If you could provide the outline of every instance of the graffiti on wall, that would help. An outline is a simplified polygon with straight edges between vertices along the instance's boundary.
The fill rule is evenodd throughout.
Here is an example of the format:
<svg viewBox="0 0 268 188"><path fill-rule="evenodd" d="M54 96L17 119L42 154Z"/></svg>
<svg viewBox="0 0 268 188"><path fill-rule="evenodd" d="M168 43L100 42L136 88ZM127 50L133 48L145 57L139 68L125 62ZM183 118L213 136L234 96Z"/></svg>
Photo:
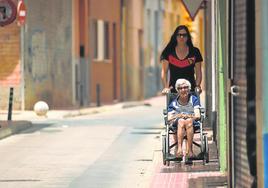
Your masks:
<svg viewBox="0 0 268 188"><path fill-rule="evenodd" d="M29 51L29 53L31 57L31 63L29 67L29 71L32 76L32 79L35 81L40 82L46 78L48 73L48 58L46 44L46 37L44 32L40 31L35 31L31 37L31 41Z"/></svg>

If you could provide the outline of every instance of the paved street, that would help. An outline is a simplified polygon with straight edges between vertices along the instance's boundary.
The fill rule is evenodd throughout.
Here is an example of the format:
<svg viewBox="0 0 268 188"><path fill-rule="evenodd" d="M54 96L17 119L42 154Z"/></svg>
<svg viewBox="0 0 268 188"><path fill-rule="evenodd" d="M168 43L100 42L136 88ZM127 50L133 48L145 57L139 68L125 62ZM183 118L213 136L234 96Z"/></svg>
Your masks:
<svg viewBox="0 0 268 188"><path fill-rule="evenodd" d="M210 128L206 128L207 135L209 139L209 156L210 160L208 164L203 165L202 161L196 161L191 165L187 165L183 162L179 163L175 162L171 162L169 167L162 164L162 158L160 136L163 129L163 121L162 111L165 101L165 97L156 97L143 102L123 104L99 108L97 114L94 109L85 109L79 112L85 114L82 116L76 112L64 111L59 112L55 111L49 112L47 118L34 116L33 112L18 113L14 115L14 119L26 119L31 120L33 124L31 128L7 138L0 140L0 171L1 175L0 180L0 187L5 187L40 188L44 187L99 188L108 188L112 187L117 188L134 188L138 187L147 188L178 187L182 188L193 187L226 187L226 175L219 171L219 163L217 149L215 144L212 140L212 132ZM199 152L198 148L194 146L195 154ZM195 140L198 141L198 135L195 135Z"/></svg>
<svg viewBox="0 0 268 188"><path fill-rule="evenodd" d="M0 153L1 157L0 164L0 187L18 187L22 188L37 187L125 187L149 187L154 167L153 165L154 151L157 145L162 126L162 104L147 106L144 105L132 108L128 108L87 116L80 116L75 118L61 119L47 119L42 118L33 121L33 127L21 133L7 138L0 141Z"/></svg>

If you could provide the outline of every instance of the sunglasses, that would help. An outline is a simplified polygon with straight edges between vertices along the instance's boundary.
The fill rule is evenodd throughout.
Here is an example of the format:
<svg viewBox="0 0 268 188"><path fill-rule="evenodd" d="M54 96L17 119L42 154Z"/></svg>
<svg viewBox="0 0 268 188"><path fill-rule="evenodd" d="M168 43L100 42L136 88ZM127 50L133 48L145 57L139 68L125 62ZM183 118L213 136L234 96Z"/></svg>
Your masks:
<svg viewBox="0 0 268 188"><path fill-rule="evenodd" d="M181 38L185 38L188 37L187 33L178 33L177 36Z"/></svg>
<svg viewBox="0 0 268 188"><path fill-rule="evenodd" d="M186 89L190 89L189 88L188 86L183 86L185 87L178 87L178 90Z"/></svg>

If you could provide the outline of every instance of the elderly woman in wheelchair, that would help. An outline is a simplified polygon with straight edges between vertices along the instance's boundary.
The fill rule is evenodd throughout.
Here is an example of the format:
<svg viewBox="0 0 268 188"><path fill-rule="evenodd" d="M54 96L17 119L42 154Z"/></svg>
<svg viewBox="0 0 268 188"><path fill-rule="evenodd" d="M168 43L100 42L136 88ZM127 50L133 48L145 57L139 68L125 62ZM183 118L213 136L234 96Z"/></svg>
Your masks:
<svg viewBox="0 0 268 188"><path fill-rule="evenodd" d="M183 156L182 147L184 136L185 134L187 138L186 151L186 157L192 158L194 157L193 148L192 150L194 131L195 122L200 119L200 103L198 98L196 95L190 94L191 86L190 82L185 79L177 79L175 86L178 93L178 96L169 104L168 109L168 120L170 124L172 124L173 131L178 133L174 135L174 140L178 142L175 155L179 158Z"/></svg>
<svg viewBox="0 0 268 188"><path fill-rule="evenodd" d="M166 93L167 105L163 112L164 114L165 125L166 125L165 131L162 132L162 141L163 165L169 165L171 161L181 161L183 158L183 151L182 149L183 141L186 137L187 143L186 141L185 163L191 162L188 160L203 160L203 164L208 163L209 161L209 151L207 135L203 132L203 121L205 117L205 110L201 107L198 95L190 92L191 86L190 82L185 79L177 79L175 86L177 93ZM193 144L200 148L201 152L196 156L194 155L193 150ZM200 133L200 141L194 140L193 139L195 133ZM170 144L170 135L173 135L175 143ZM175 151L173 156L170 152L173 147L175 147Z"/></svg>

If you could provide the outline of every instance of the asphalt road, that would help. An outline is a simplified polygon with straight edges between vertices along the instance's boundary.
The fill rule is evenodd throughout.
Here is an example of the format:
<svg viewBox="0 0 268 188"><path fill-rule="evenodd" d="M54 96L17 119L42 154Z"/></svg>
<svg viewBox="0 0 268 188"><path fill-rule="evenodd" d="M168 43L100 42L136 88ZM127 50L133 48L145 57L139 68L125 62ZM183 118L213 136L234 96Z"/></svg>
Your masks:
<svg viewBox="0 0 268 188"><path fill-rule="evenodd" d="M41 188L46 187L99 188L114 187L118 188L123 187L149 187L153 173L153 164L154 151L158 149L157 147L163 122L162 118L162 104L148 106L140 106L113 111L87 116L83 116L61 120L51 120L34 122L34 127L19 134L7 138L0 141L0 187Z"/></svg>

